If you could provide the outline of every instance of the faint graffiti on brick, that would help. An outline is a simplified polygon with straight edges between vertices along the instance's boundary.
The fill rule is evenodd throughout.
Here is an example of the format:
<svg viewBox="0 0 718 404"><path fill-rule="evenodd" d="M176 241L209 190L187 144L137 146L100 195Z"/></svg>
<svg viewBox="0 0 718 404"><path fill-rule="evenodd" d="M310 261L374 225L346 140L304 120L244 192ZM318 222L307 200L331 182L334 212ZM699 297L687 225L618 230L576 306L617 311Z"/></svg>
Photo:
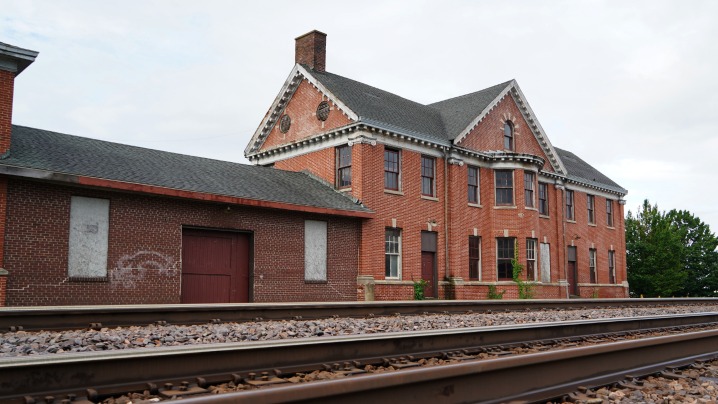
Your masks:
<svg viewBox="0 0 718 404"><path fill-rule="evenodd" d="M117 262L115 267L111 272L111 283L113 288L121 287L126 289L135 288L151 273L161 276L170 277L177 276L179 270L177 267L179 263L170 256L152 251L139 251L133 254L128 254L121 257Z"/></svg>

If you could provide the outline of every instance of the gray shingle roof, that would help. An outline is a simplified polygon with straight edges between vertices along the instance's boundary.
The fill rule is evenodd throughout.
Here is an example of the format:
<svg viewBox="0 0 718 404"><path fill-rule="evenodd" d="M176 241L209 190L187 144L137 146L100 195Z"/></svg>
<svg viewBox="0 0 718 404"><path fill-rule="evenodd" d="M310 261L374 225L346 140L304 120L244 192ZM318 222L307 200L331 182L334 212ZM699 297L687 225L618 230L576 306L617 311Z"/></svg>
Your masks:
<svg viewBox="0 0 718 404"><path fill-rule="evenodd" d="M439 111L446 127L446 134L451 139L456 138L492 101L496 99L503 90L510 85L512 81L509 81L472 93L430 104L428 106Z"/></svg>
<svg viewBox="0 0 718 404"><path fill-rule="evenodd" d="M401 97L392 93L328 72L318 72L305 67L315 78L359 116L360 121L412 134L424 139L446 144L458 136L512 81L502 83L483 90L427 105L421 104Z"/></svg>
<svg viewBox="0 0 718 404"><path fill-rule="evenodd" d="M446 143L447 139L442 119L438 111L416 102L401 97L386 91L331 73L308 70L315 78L359 116L360 121L411 132L429 140Z"/></svg>
<svg viewBox="0 0 718 404"><path fill-rule="evenodd" d="M624 194L628 192L619 185L580 158L573 153L556 147L554 147L568 172L567 177L578 181L605 188Z"/></svg>
<svg viewBox="0 0 718 404"><path fill-rule="evenodd" d="M13 125L10 154L0 161L0 165L28 168L66 174L163 187L181 190L297 205L366 213L370 210L353 202L350 198L306 174L216 160L138 147Z"/></svg>

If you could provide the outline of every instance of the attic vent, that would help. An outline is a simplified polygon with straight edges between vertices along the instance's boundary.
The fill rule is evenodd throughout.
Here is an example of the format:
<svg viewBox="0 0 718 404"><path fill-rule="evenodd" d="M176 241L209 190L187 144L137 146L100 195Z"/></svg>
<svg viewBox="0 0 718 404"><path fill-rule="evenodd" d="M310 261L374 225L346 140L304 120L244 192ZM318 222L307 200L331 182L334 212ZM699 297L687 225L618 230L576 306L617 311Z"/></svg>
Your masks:
<svg viewBox="0 0 718 404"><path fill-rule="evenodd" d="M329 115L330 109L329 103L325 101L323 101L319 103L319 104L316 111L316 117L321 121L325 121L327 120Z"/></svg>

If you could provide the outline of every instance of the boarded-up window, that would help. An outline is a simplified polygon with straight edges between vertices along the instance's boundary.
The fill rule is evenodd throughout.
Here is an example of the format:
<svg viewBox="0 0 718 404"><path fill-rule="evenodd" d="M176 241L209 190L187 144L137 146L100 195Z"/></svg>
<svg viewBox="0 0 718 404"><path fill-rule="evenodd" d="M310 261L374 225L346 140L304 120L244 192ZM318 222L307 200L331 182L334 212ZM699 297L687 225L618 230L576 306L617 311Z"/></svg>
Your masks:
<svg viewBox="0 0 718 404"><path fill-rule="evenodd" d="M540 261L541 277L541 282L545 282L547 283L551 281L551 277L550 275L551 271L550 264L550 245L547 243L540 243L540 258L539 263Z"/></svg>
<svg viewBox="0 0 718 404"><path fill-rule="evenodd" d="M327 268L326 264L327 258L327 223L322 221L305 220L305 281L327 281Z"/></svg>
<svg viewBox="0 0 718 404"><path fill-rule="evenodd" d="M107 276L108 233L109 226L109 200L103 199L74 196L71 199L70 219L68 273L71 278L99 278Z"/></svg>

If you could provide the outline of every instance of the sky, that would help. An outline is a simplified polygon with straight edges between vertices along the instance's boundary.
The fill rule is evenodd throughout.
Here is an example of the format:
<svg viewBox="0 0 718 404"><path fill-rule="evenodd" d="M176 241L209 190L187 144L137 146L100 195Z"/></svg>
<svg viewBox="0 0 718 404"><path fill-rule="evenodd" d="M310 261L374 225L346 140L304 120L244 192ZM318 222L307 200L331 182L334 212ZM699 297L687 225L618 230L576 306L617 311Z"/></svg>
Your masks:
<svg viewBox="0 0 718 404"><path fill-rule="evenodd" d="M426 1L285 1L259 2L227 1L116 1L0 0L0 41L40 52L37 60L16 79L13 118L15 124L127 144L248 164L242 152L294 66L294 38L314 29L327 33L327 70L421 103L430 103L483 89L515 78L553 145L573 152L628 190L626 209L635 212L645 198L664 210L687 209L718 232L718 169L718 1L544 1L540 0Z"/></svg>

